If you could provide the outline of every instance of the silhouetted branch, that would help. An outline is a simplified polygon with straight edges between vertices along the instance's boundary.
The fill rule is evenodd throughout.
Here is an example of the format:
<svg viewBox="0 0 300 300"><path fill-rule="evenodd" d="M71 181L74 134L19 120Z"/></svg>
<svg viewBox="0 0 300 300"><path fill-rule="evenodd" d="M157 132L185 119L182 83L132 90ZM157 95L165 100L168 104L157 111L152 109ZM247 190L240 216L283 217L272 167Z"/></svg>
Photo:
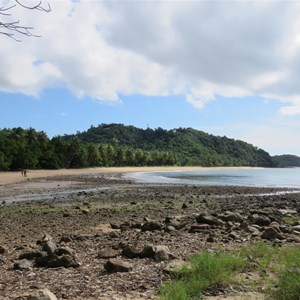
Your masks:
<svg viewBox="0 0 300 300"><path fill-rule="evenodd" d="M32 33L33 27L21 25L19 20L15 21L7 22L2 22L0 19L0 34L11 38L17 41L21 41L15 37L17 34L29 37L40 37ZM32 10L36 10L44 12L49 12L52 10L48 2L46 6L43 6L42 1L40 1L36 4L32 6L29 6L22 3L18 0L14 0L15 2L16 3L7 7L0 7L0 16L8 17L12 16L11 11L14 8L19 5L25 9Z"/></svg>

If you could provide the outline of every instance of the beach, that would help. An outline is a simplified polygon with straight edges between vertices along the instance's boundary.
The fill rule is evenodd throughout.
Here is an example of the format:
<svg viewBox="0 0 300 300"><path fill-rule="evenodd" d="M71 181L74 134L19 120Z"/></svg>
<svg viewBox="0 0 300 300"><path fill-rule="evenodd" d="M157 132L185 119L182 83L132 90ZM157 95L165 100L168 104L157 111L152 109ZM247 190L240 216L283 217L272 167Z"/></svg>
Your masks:
<svg viewBox="0 0 300 300"><path fill-rule="evenodd" d="M122 299L158 299L158 292L162 283L171 278L167 270L168 265L176 260L188 260L192 255L207 250L227 249L262 241L282 244L293 244L300 243L299 234L292 229L299 217L299 193L289 194L279 194L286 189L224 186L164 185L140 184L123 176L129 172L177 170L178 167L164 168L101 168L78 170L47 170L28 171L27 177L22 177L20 172L0 173L0 220L1 224L0 243L0 299L17 299L36 290L47 289L56 295L57 299L98 299L103 300ZM208 299L240 299L250 291L258 300L261 293L251 290L251 281L249 285L235 291L236 298L230 298L233 292L226 288L207 292ZM108 271L108 262L118 262L129 268L124 272ZM275 238L266 234L271 225L278 234ZM25 267L19 262L26 259ZM193 170L198 168L183 168Z"/></svg>

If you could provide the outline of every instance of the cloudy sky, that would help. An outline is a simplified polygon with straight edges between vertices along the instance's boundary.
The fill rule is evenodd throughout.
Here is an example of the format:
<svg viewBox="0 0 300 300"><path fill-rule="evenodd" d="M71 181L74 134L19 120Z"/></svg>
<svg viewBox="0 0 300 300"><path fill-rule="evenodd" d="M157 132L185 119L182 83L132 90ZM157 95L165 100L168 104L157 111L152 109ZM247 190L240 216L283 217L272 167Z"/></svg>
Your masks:
<svg viewBox="0 0 300 300"><path fill-rule="evenodd" d="M5 22L20 20L20 24L34 28L33 33L43 37L31 38L14 35L21 43L0 34L0 128L22 127L43 130L51 137L58 134L75 133L103 123L122 123L144 128L163 128L192 127L213 134L244 140L268 151L271 155L287 153L300 155L300 1L235 1L217 0L213 1L165 0L80 0L51 0L42 4L50 4L52 11L48 13L16 7L10 10L11 16L0 16L0 21ZM8 7L14 0L0 0L0 7ZM26 0L26 5L38 2Z"/></svg>

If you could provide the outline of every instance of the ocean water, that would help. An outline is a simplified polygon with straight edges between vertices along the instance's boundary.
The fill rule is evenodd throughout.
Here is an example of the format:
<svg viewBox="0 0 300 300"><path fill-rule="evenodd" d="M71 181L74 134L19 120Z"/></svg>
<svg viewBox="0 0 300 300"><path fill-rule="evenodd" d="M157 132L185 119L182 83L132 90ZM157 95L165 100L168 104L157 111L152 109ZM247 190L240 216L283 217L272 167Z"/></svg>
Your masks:
<svg viewBox="0 0 300 300"><path fill-rule="evenodd" d="M223 185L246 186L269 187L277 187L300 188L300 168L259 168L231 169L222 168L218 169L200 169L197 171L179 171L145 172L141 172L129 174L128 176L138 182L158 184L182 184L205 185Z"/></svg>

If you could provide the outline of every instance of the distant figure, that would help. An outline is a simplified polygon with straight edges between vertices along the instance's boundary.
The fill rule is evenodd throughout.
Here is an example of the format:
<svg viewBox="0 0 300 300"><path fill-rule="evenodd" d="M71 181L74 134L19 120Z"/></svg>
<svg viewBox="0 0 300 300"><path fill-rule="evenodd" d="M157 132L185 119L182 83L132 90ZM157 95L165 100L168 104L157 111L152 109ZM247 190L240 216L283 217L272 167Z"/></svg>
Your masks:
<svg viewBox="0 0 300 300"><path fill-rule="evenodd" d="M21 175L24 176L24 170L22 168L21 173Z"/></svg>
<svg viewBox="0 0 300 300"><path fill-rule="evenodd" d="M28 176L27 175L27 171L25 170L22 172L24 173L24 177Z"/></svg>

